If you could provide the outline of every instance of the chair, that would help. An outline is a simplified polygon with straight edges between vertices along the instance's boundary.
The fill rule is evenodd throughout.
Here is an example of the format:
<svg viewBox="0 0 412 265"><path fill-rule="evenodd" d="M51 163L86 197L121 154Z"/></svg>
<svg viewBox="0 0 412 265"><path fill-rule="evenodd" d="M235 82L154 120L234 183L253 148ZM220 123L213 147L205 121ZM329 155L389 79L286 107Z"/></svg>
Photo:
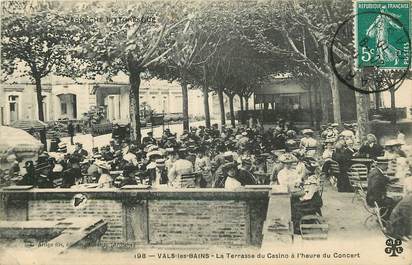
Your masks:
<svg viewBox="0 0 412 265"><path fill-rule="evenodd" d="M306 240L327 239L328 235L328 225L323 218L317 215L306 215L301 218L300 223L300 231L302 238L302 239Z"/></svg>
<svg viewBox="0 0 412 265"><path fill-rule="evenodd" d="M188 174L182 174L180 178L179 183L180 187L185 188L194 188L198 186L197 184L198 180L198 173L190 173Z"/></svg>
<svg viewBox="0 0 412 265"><path fill-rule="evenodd" d="M367 187L367 179L368 171L367 167L363 164L353 164L350 168L348 172L348 175L350 183L354 190L354 195L352 199L352 203L353 203L355 198L358 197L360 198L360 192L365 190Z"/></svg>
<svg viewBox="0 0 412 265"><path fill-rule="evenodd" d="M369 214L365 219L364 221L364 225L367 226L367 224L372 218L376 218L375 220L377 221L382 231L385 231L384 226L385 228L386 222L382 219L382 215L383 216L387 213L388 209L381 207L380 208L376 202L374 202L374 207L369 206L366 200L366 193L360 186L358 190L358 191L364 207L365 209Z"/></svg>
<svg viewBox="0 0 412 265"><path fill-rule="evenodd" d="M328 174L329 179L333 187L337 188L337 178L340 174L340 167L339 163L333 160L331 160L330 163L330 168Z"/></svg>
<svg viewBox="0 0 412 265"><path fill-rule="evenodd" d="M253 174L258 181L260 185L261 184L268 185L270 182L270 173L261 173L256 172L254 173Z"/></svg>

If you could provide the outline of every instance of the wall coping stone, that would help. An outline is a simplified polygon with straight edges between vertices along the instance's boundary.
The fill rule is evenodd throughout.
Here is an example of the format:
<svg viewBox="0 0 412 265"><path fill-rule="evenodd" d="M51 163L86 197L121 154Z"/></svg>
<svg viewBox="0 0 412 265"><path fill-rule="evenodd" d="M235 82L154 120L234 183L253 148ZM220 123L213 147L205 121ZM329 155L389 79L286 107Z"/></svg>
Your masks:
<svg viewBox="0 0 412 265"><path fill-rule="evenodd" d="M233 191L215 188L196 188L174 189L146 189L148 190L135 189L125 190L113 188L100 189L76 188L64 188L45 189L33 188L28 190L8 190L0 189L0 196L7 195L9 198L27 200L41 200L71 199L76 194L81 193L86 194L89 198L96 199L133 200L160 200L164 199L171 200L229 200L245 200L268 199L269 195L269 190L264 188L260 189L241 189ZM287 195L287 192L276 192L275 195ZM270 195L274 195L273 190Z"/></svg>

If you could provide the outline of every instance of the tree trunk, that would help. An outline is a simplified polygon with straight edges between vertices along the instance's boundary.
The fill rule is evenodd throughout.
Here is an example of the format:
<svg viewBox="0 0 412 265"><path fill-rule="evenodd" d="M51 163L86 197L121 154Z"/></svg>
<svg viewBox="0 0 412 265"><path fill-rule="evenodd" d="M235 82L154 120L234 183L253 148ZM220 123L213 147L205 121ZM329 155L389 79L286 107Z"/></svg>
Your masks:
<svg viewBox="0 0 412 265"><path fill-rule="evenodd" d="M130 138L140 144L141 142L141 134L139 106L139 91L141 79L140 78L140 72L134 69L129 67L129 81L130 85L129 96L129 110L131 127L130 128Z"/></svg>
<svg viewBox="0 0 412 265"><path fill-rule="evenodd" d="M249 97L246 97L245 95L245 110L248 111L249 109Z"/></svg>
<svg viewBox="0 0 412 265"><path fill-rule="evenodd" d="M39 77L35 77L36 94L37 100L38 114L38 118L40 121L44 121L43 99L41 92L42 92L41 83L41 78ZM45 151L47 151L47 147L46 132L45 130L41 130L40 133L40 140L44 146L45 147Z"/></svg>
<svg viewBox="0 0 412 265"><path fill-rule="evenodd" d="M206 84L204 84L203 89L203 102L204 106L205 120L205 124L206 128L210 128L211 127L210 114L209 101L208 92L208 88Z"/></svg>
<svg viewBox="0 0 412 265"><path fill-rule="evenodd" d="M234 104L234 95L232 94L233 95L228 95L229 99L230 115L231 125L234 129L235 127L235 121Z"/></svg>
<svg viewBox="0 0 412 265"><path fill-rule="evenodd" d="M333 118L335 123L341 124L341 118L340 103L340 99L338 85L337 79L334 73L330 73L329 76L329 82L332 94L333 110Z"/></svg>
<svg viewBox="0 0 412 265"><path fill-rule="evenodd" d="M240 95L239 94L240 104L240 109L243 113L244 109L244 101L242 96Z"/></svg>
<svg viewBox="0 0 412 265"><path fill-rule="evenodd" d="M321 108L321 124L326 124L330 121L329 114L329 106L328 108L329 100L329 96L328 98L329 92L325 85L324 85L321 80L319 83L319 96Z"/></svg>
<svg viewBox="0 0 412 265"><path fill-rule="evenodd" d="M381 96L380 93L375 93L375 110L378 111L380 107L380 100Z"/></svg>
<svg viewBox="0 0 412 265"><path fill-rule="evenodd" d="M312 84L309 84L308 89L309 102L310 114L310 121L312 128L314 125L314 119L315 115L313 107L312 90Z"/></svg>
<svg viewBox="0 0 412 265"><path fill-rule="evenodd" d="M182 101L183 107L182 105L183 113L183 130L185 130L189 131L189 123L188 104L188 94L187 83L183 75L183 79L181 84L182 92Z"/></svg>
<svg viewBox="0 0 412 265"><path fill-rule="evenodd" d="M390 89L391 105L391 122L392 124L396 124L397 122L396 104L395 99L395 91L394 89Z"/></svg>
<svg viewBox="0 0 412 265"><path fill-rule="evenodd" d="M224 99L223 94L223 90L224 89L220 88L218 90L218 97L219 99L220 111L221 125L225 125L226 121L225 116Z"/></svg>
<svg viewBox="0 0 412 265"><path fill-rule="evenodd" d="M361 142L363 142L363 140L369 132L370 131L369 124L369 95L365 94L359 93L355 91L356 107L357 118L358 130L358 137ZM359 87L361 82L360 77L360 75L356 75L354 81L354 85L355 87Z"/></svg>

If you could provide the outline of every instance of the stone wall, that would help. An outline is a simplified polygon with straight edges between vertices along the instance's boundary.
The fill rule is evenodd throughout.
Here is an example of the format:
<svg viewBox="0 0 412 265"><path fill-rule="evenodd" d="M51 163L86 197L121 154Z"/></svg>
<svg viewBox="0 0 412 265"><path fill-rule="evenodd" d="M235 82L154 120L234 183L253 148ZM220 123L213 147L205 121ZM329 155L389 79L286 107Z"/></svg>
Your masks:
<svg viewBox="0 0 412 265"><path fill-rule="evenodd" d="M96 217L105 220L108 224L108 229L102 239L102 243L117 243L132 242L138 245L235 245L239 246L248 245L260 245L262 238L262 227L266 216L268 200L267 190L252 190L235 191L195 189L176 191L151 191L93 190L55 189L32 189L25 191L10 191L0 190L0 220L59 220L71 217ZM80 193L85 194L88 198L87 202L81 207L73 207L73 197Z"/></svg>

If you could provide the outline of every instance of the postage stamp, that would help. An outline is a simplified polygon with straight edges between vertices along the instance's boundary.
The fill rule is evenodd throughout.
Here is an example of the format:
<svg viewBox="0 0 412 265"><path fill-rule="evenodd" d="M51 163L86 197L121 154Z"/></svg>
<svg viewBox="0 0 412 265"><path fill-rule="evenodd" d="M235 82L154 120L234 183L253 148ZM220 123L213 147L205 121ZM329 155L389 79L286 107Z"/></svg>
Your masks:
<svg viewBox="0 0 412 265"><path fill-rule="evenodd" d="M411 1L376 1L360 0L355 2L355 14L357 14L355 21L355 44L357 56L356 65L358 69L373 67L377 67L381 69L398 70L410 67L411 43L410 39L411 25Z"/></svg>

